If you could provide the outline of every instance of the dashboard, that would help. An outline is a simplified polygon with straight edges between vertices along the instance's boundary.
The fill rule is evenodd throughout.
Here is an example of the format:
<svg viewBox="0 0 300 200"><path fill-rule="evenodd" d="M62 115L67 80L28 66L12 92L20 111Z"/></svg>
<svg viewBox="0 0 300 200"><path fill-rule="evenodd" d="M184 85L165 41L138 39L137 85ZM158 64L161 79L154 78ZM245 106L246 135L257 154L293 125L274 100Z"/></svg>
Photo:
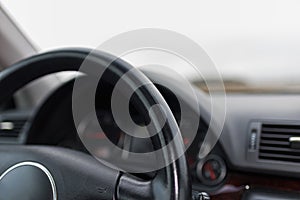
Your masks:
<svg viewBox="0 0 300 200"><path fill-rule="evenodd" d="M296 143L291 143L290 139L300 137L300 95L275 94L271 95L243 94L228 94L226 99L227 111L225 125L221 137L210 153L204 158L199 158L199 151L205 136L209 130L209 122L212 117L208 106L209 98L201 90L197 94L200 104L201 115L196 138L192 141L187 151L187 156L193 183L193 191L205 191L214 199L275 199L279 197L290 199L298 197L300 189L300 150ZM82 143L74 126L72 115L72 93L73 81L71 80L52 92L39 107L33 110L2 112L0 119L1 124L0 143L24 143L36 145L54 145L89 153ZM118 128L110 110L109 95L112 89L111 85L105 85L104 89L96 97L96 104L97 117L103 128L103 133L82 131L81 136L89 140L100 141L105 137L121 148L129 149L134 152L147 152L152 150L151 141L146 139L141 140L128 137ZM175 91L171 91L164 86L156 85L170 107L178 123L182 120L180 106L175 94L182 92L179 85ZM147 117L141 116L135 106L130 106L130 113L133 120L139 125L147 124ZM110 156L109 151L104 145L96 149L100 156ZM191 118L195 113L193 105L189 105L189 100L187 96L183 101L190 110ZM188 129L188 120L182 123L187 125L182 132L185 143L185 133ZM145 73L152 80L158 78L157 74ZM166 78L165 85L172 84L173 88L177 84ZM88 117L82 120L82 124L93 123ZM82 87L83 95L86 88ZM43 135L38 134L43 131Z"/></svg>

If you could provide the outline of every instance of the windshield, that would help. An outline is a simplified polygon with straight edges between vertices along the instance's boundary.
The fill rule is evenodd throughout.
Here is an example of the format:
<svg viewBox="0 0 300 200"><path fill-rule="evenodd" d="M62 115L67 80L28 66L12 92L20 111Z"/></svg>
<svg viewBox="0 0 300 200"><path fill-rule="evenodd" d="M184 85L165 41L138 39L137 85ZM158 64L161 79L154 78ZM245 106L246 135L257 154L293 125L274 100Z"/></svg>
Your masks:
<svg viewBox="0 0 300 200"><path fill-rule="evenodd" d="M95 48L103 42L120 33L140 28L151 27L173 30L189 37L203 47L221 73L224 80L227 91L250 91L260 92L273 91L278 92L299 91L300 79L300 58L298 54L300 50L300 1L263 1L259 0L251 1L214 1L200 2L196 0L187 2L181 1L142 1L138 0L126 1L96 1L46 0L42 1L30 0L25 1L9 0L2 0L1 2L21 28L41 51L62 47L78 46ZM203 81L195 79L194 83L205 89Z"/></svg>

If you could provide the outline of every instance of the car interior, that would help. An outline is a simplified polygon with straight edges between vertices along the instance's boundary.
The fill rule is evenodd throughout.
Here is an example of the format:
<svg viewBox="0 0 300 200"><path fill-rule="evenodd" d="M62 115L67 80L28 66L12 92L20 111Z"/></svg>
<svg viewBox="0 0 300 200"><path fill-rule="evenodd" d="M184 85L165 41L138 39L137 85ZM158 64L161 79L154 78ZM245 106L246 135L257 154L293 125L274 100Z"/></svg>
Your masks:
<svg viewBox="0 0 300 200"><path fill-rule="evenodd" d="M112 53L96 49L86 45L55 45L44 47L37 44L41 37L28 31L21 22L18 11L27 10L21 6L13 8L13 3L4 0L0 5L0 200L88 200L92 199L137 200L189 200L289 200L300 199L300 126L299 63L297 52L300 45L296 40L281 45L272 37L269 43L247 43L244 48L257 45L252 51L267 56L247 58L243 55L249 53L238 46L230 53L230 46L237 45L241 38L221 42L219 47L212 33L212 48L207 51L227 45L224 53L215 61L216 67L225 60L234 67L220 68L221 84L214 76L207 79L187 78L192 91L192 97L178 78L170 72L147 67L136 68L130 61ZM139 128L124 130L121 125L125 126L131 123L137 124ZM245 71L234 63L234 58L245 63ZM116 113L120 113L127 108L128 115L116 118ZM187 69L178 67L183 76ZM154 40L155 36L141 39ZM83 68L92 65L92 70ZM270 64L267 59L275 59ZM262 67L260 63L271 66ZM133 162L129 156L136 157ZM112 107L114 100L117 108ZM46 45L48 36L44 36ZM118 94L114 99L116 89ZM215 100L216 106L211 103Z"/></svg>

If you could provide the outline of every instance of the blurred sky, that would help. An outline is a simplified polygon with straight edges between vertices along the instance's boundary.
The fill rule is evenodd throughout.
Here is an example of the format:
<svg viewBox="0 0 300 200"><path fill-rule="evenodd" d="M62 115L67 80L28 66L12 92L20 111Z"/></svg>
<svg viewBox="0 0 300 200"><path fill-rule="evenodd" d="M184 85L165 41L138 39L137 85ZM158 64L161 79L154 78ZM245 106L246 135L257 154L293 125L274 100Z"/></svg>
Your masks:
<svg viewBox="0 0 300 200"><path fill-rule="evenodd" d="M103 1L97 0L42 0L28 0L24 1L16 0L0 0L3 5L15 19L24 31L41 50L46 50L66 46L77 46L96 47L104 41L120 33L140 28L160 28L173 30L188 36L202 46L213 60L223 75L230 78L238 77L255 84L259 84L263 82L292 83L300 83L300 45L300 0L267 0L253 0L249 1L241 0L222 0L218 1L212 0L206 1L194 0L188 1L166 0L153 0L149 1L133 0L122 1L112 0Z"/></svg>

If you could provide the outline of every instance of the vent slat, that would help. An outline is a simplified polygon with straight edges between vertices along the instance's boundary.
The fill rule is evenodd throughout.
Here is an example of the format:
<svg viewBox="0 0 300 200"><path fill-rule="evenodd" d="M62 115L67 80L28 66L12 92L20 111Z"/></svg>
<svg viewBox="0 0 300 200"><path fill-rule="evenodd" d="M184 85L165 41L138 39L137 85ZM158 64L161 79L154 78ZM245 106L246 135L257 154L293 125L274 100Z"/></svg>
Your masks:
<svg viewBox="0 0 300 200"><path fill-rule="evenodd" d="M271 128L263 128L262 131L262 133L277 133L286 134L290 133L299 134L300 136L300 130L294 129L287 129Z"/></svg>
<svg viewBox="0 0 300 200"><path fill-rule="evenodd" d="M268 124L264 123L262 128L275 128L284 129L282 128L291 129L298 129L298 130L300 129L300 125L298 124Z"/></svg>
<svg viewBox="0 0 300 200"><path fill-rule="evenodd" d="M299 154L300 156L300 150L293 149L289 148L277 147L263 146L262 145L260 149L263 153L263 151L267 151L281 154L288 153Z"/></svg>
<svg viewBox="0 0 300 200"><path fill-rule="evenodd" d="M259 156L260 159L273 160L281 161L296 162L300 162L300 156L286 155L282 155L267 153L261 153Z"/></svg>
<svg viewBox="0 0 300 200"><path fill-rule="evenodd" d="M8 133L10 134L6 133L0 133L0 137L18 137L19 135L19 133Z"/></svg>
<svg viewBox="0 0 300 200"><path fill-rule="evenodd" d="M272 134L263 134L262 132L261 137L261 138L268 139L279 139L288 140L291 136L295 136L293 135L286 135Z"/></svg>
<svg viewBox="0 0 300 200"><path fill-rule="evenodd" d="M287 141L282 141L270 140L266 140L262 139L261 141L260 139L260 143L264 145L267 144L283 145L285 145L289 146L290 144L287 139Z"/></svg>
<svg viewBox="0 0 300 200"><path fill-rule="evenodd" d="M260 143L262 147L263 146L267 146L271 145L278 146L285 146L289 147L290 145L288 141L289 140L284 141L268 140L261 139Z"/></svg>
<svg viewBox="0 0 300 200"><path fill-rule="evenodd" d="M285 125L277 124L263 124L261 127L261 133L259 145L259 159L272 160L290 162L295 162L300 163L300 150L291 148L289 140L290 137L300 137L300 125L291 125L283 124Z"/></svg>

